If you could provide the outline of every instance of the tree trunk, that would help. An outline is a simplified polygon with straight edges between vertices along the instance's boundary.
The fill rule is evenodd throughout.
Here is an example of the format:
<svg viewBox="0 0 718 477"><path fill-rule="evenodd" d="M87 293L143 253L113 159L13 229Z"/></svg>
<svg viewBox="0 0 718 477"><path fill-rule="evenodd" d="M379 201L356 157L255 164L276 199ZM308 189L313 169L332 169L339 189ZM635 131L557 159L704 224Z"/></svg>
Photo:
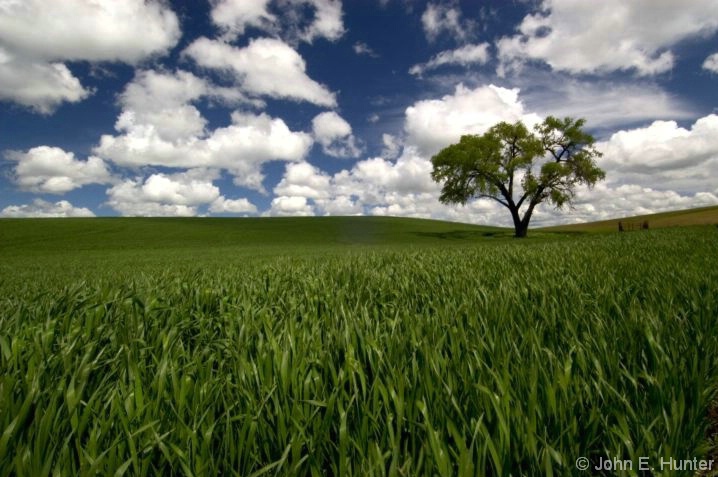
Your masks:
<svg viewBox="0 0 718 477"><path fill-rule="evenodd" d="M511 207L510 210L514 224L515 230L515 238L522 238L526 237L527 233L528 225L528 221L524 222L519 215L519 211L517 207Z"/></svg>
<svg viewBox="0 0 718 477"><path fill-rule="evenodd" d="M520 216L518 207L510 207L510 210L514 224L515 230L515 238L525 238L527 235L529 223L532 215L533 210L536 204L533 201L529 206L524 215L523 218Z"/></svg>
<svg viewBox="0 0 718 477"><path fill-rule="evenodd" d="M515 225L515 238L525 238L527 235L528 228L527 224L521 223L517 224L519 225Z"/></svg>

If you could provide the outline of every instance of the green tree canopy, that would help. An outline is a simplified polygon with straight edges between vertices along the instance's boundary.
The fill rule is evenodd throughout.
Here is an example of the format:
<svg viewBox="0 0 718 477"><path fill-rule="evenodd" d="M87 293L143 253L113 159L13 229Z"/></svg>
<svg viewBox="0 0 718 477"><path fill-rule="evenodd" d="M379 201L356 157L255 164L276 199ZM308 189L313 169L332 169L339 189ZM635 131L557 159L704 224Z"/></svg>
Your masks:
<svg viewBox="0 0 718 477"><path fill-rule="evenodd" d="M597 166L595 160L602 155L594 146L595 139L583 130L585 120L569 118L560 119L549 116L531 131L520 121L514 123L500 122L481 135L464 135L457 144L446 147L432 158L432 180L443 184L440 199L442 203L465 203L472 198L489 198L509 209L514 223L516 237L525 237L534 208L542 202L548 202L559 208L570 205L575 195L577 185L584 184L590 187L605 177L605 173Z"/></svg>

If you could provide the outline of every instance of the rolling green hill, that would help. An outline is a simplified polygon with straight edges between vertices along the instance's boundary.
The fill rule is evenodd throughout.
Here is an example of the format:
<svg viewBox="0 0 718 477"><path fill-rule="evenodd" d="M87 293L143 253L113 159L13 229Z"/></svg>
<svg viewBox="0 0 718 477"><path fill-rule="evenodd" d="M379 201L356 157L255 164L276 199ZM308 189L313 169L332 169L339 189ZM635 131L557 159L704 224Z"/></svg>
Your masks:
<svg viewBox="0 0 718 477"><path fill-rule="evenodd" d="M183 251L232 250L236 253L255 253L259 250L298 252L302 250L354 246L402 246L470 243L478 238L507 234L506 229L432 220L386 217L294 217L290 218L108 218L62 219L0 219L0 255L88 252Z"/></svg>
<svg viewBox="0 0 718 477"><path fill-rule="evenodd" d="M551 232L605 232L618 231L618 221L629 222L638 222L649 221L649 228L660 228L697 225L718 224L718 206L710 206L699 208L689 209L628 217L585 223L564 225L541 228L536 230Z"/></svg>

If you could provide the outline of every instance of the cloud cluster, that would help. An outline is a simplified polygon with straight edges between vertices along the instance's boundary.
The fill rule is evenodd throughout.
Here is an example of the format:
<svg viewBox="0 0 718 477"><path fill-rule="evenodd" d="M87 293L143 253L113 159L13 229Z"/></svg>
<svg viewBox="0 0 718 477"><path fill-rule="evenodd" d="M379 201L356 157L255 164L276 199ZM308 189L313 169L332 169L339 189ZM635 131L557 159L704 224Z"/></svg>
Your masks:
<svg viewBox="0 0 718 477"><path fill-rule="evenodd" d="M710 34L718 30L718 3L714 0L697 0L690 2L679 2L644 0L625 2L621 0L606 0L589 4L573 0L543 0L537 12L527 15L518 27L518 34L500 39L497 43L502 72L515 67L528 60L536 60L548 63L554 70L572 73L605 73L620 70L631 70L640 75L653 75L668 71L674 66L676 58L670 48L684 40Z"/></svg>
<svg viewBox="0 0 718 477"><path fill-rule="evenodd" d="M140 0L71 0L52 2L40 0L8 1L0 3L0 100L12 101L46 114L51 113L61 102L77 102L91 94L91 90L84 87L63 62L80 61L99 62L106 61L136 64L146 58L163 53L176 44L180 36L179 22L175 14L161 2Z"/></svg>
<svg viewBox="0 0 718 477"><path fill-rule="evenodd" d="M119 165L136 167L150 165L177 168L209 167L226 169L235 176L235 184L263 191L262 165L271 160L298 161L305 157L313 142L310 134L291 131L281 119L273 118L265 114L242 113L237 111L232 114L232 125L218 128L205 137L192 136L172 141L162 138L152 124L136 123L131 115L122 117L116 128L124 134L117 136L103 135L94 151L98 156L110 160Z"/></svg>
<svg viewBox="0 0 718 477"><path fill-rule="evenodd" d="M24 218L28 217L43 218L78 217L95 217L94 213L90 210L86 208L73 206L70 202L63 200L53 203L37 198L31 204L15 205L11 205L4 208L0 213L0 217L11 218Z"/></svg>
<svg viewBox="0 0 718 477"><path fill-rule="evenodd" d="M440 185L431 180L430 156L439 149L457 141L461 134L480 134L496 122L522 120L530 124L540 121L540 116L525 110L519 91L488 85L471 89L460 85L453 94L437 99L420 101L406 109L405 126L406 138L400 146L397 138L387 135L384 142L393 152L403 145L403 153L393 161L392 154L358 161L354 166L331 175L306 162L288 164L283 177L274 189L275 197L267 214L272 215L300 214L329 215L371 214L422 217L511 226L511 221L507 211L497 204L484 199L471 201L464 207L439 204ZM538 208L534 218L534 225L547 225L569 221L589 221L718 203L718 191L712 179L718 174L718 116L710 115L700 119L689 129L680 128L675 122L655 122L647 127L622 131L597 144L604 154L599 163L608 173L607 180L592 189L579 188L574 209L560 211L545 205ZM660 177L660 187L656 185L656 177Z"/></svg>
<svg viewBox="0 0 718 477"><path fill-rule="evenodd" d="M434 100L420 101L406 109L405 128L406 137L401 155L394 159L402 148L401 140L388 134L384 135L385 157L374 157L356 162L353 167L338 172L332 176L305 162L287 165L284 176L274 190L276 197L269 212L277 216L297 209L304 213L341 215L363 213L379 215L398 215L424 217L449 218L453 220L477 220L469 213L487 207L483 202L464 209L442 205L438 203L439 185L432 182L430 156L439 149L458 140L462 134L480 134L498 121L523 119L529 122L538 122L538 116L525 113L518 90L510 90L491 85L470 89L460 84L453 94Z"/></svg>
<svg viewBox="0 0 718 477"><path fill-rule="evenodd" d="M253 27L276 36L280 36L291 42L300 41L311 42L317 38L323 38L334 41L340 38L344 33L342 6L341 0L212 0L211 20L223 33L226 38L232 40L244 34L246 28ZM308 8L313 12L308 19L304 12ZM271 12L273 5L280 15Z"/></svg>
<svg viewBox="0 0 718 477"><path fill-rule="evenodd" d="M156 173L146 178L126 179L107 190L108 199L107 204L123 215L138 216L193 216L198 214L198 206L209 206L209 210L214 213L247 213L256 211L256 207L246 199L228 199L221 195L218 187L212 183L219 177L218 171L209 169L190 169L185 172L172 174Z"/></svg>
<svg viewBox="0 0 718 477"><path fill-rule="evenodd" d="M115 125L118 135L103 135L93 151L98 157L124 167L160 166L172 168L217 168L229 170L235 177L235 183L263 191L262 164L272 160L297 161L303 159L313 144L313 138L308 133L291 131L283 120L271 117L265 113L254 113L241 110L233 111L230 125L207 131L207 121L193 103L203 98L218 98L227 103L247 101L235 91L216 86L183 70L174 72L140 71L120 96L121 112Z"/></svg>
<svg viewBox="0 0 718 477"><path fill-rule="evenodd" d="M315 142L328 157L360 158L364 148L348 121L337 113L338 93L311 77L297 45L322 38L335 42L345 33L340 0L210 0L210 19L219 32L216 38L194 38L179 56L196 66L195 72L151 68L142 61L168 52L180 39L179 21L162 0L68 0L60 2L0 1L0 100L9 100L48 114L64 102L79 102L93 93L72 74L68 61L117 62L141 66L117 98L119 112L113 134L102 135L89 157L83 159L58 147L42 146L6 154L14 164L12 178L21 189L38 193L62 194L89 184L108 184L106 204L123 215L263 214L268 215L399 215L509 225L509 215L495 203L477 199L462 207L439 204L440 185L431 181L431 156L465 134L481 134L497 122L521 120L531 126L547 114L587 117L592 128L624 127L598 144L608 179L592 190L580 189L574 209L569 214L542 207L536 213L535 224L548 224L563 220L589 220L718 203L718 190L713 179L718 173L718 115L696 118L695 110L645 79L633 83L597 82L585 78L531 75L531 84L515 78L513 89L489 84L470 87L460 82L450 94L416 101L404 111L403 131L381 134L382 152L376 157L365 157L332 174L308 161ZM542 0L538 10L524 18L515 34L496 42L502 73L529 62L546 63L555 71L596 74L625 70L645 77L670 70L676 61L672 48L679 42L718 31L718 0L699 0L683 5L639 0L630 4L613 0L588 5L572 0ZM416 77L449 66L486 65L490 60L490 44L476 42L477 24L463 17L457 2L429 2L420 20L429 43L450 39L457 48L440 51L409 70ZM236 185L265 193L264 164L284 160L284 174L274 186L270 208L261 211L247 198L227 198L216 184L226 173ZM53 203L37 199L30 204L5 206L1 216L92 216L92 211L63 201ZM270 99L309 104L322 109L303 130L292 130L284 120L263 110ZM219 104L233 111L222 126L211 124L202 111L206 105ZM356 55L378 56L366 43L353 43ZM718 73L718 53L707 57L702 68ZM238 40L250 31L265 37ZM688 119L694 124L682 128L677 121ZM209 77L222 78L222 87Z"/></svg>

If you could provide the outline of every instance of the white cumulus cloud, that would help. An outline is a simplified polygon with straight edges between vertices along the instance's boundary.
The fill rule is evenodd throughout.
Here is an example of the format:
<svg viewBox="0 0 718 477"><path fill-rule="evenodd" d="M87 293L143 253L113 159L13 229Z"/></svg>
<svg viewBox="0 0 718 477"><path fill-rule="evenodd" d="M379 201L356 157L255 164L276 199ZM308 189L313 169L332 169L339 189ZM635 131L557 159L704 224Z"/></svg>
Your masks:
<svg viewBox="0 0 718 477"><path fill-rule="evenodd" d="M203 169L193 169L185 172L173 174L155 173L144 179L127 179L107 190L108 199L107 203L115 210L126 216L196 216L198 206L211 203L220 198L220 190L212 183L217 176L215 171Z"/></svg>
<svg viewBox="0 0 718 477"><path fill-rule="evenodd" d="M277 18L269 12L269 4L271 0L212 0L211 21L232 38L242 35L248 26L265 29L270 28L276 22Z"/></svg>
<svg viewBox="0 0 718 477"><path fill-rule="evenodd" d="M75 103L83 100L91 94L90 90L83 87L80 82L63 63L34 61L13 56L3 50L0 44L0 100L11 101L30 108L41 114L50 114L63 102Z"/></svg>
<svg viewBox="0 0 718 477"><path fill-rule="evenodd" d="M256 213L258 208L246 198L234 199L228 199L223 196L220 196L211 203L209 209L210 212L217 213L243 214L243 215Z"/></svg>
<svg viewBox="0 0 718 477"><path fill-rule="evenodd" d="M273 199L267 215L274 216L310 216L314 215L314 207L309 203L305 197L291 196L281 196Z"/></svg>
<svg viewBox="0 0 718 477"><path fill-rule="evenodd" d="M51 218L74 217L94 217L95 215L90 209L82 207L75 207L70 202L63 200L53 203L37 198L31 204L15 205L11 205L4 208L0 213L0 217L15 218Z"/></svg>
<svg viewBox="0 0 718 477"><path fill-rule="evenodd" d="M544 0L537 11L526 16L518 27L518 34L500 39L497 44L502 65L500 73L518 65L527 60L539 60L547 63L555 70L573 73L606 73L618 70L631 70L640 75L652 75L668 71L673 68L676 58L671 47L686 39L710 35L718 29L718 0L696 0L689 2L642 0L627 2L620 0L606 0L588 3L575 0Z"/></svg>
<svg viewBox="0 0 718 477"><path fill-rule="evenodd" d="M311 43L317 38L325 38L330 41L336 41L345 33L341 0L212 0L211 21L219 27L226 39L232 40L244 34L247 27L254 27L292 43L303 41Z"/></svg>
<svg viewBox="0 0 718 477"><path fill-rule="evenodd" d="M191 58L200 66L231 73L243 90L250 94L299 101L305 101L322 106L332 107L336 105L335 95L324 86L311 79L306 73L306 63L299 53L290 46L280 40L268 38L253 39L245 48L237 48L218 40L212 40L204 37L196 40L188 46L184 53Z"/></svg>
<svg viewBox="0 0 718 477"><path fill-rule="evenodd" d="M279 183L274 189L274 193L278 196L301 197L316 199L326 198L330 193L330 176L321 172L319 169L306 162L299 162L301 163L288 164L283 177Z"/></svg>
<svg viewBox="0 0 718 477"><path fill-rule="evenodd" d="M211 14L212 22L218 26L226 38L231 40L243 35L247 27L254 27L293 43L299 41L312 42L317 38L324 38L334 42L344 34L342 3L338 0L213 0Z"/></svg>
<svg viewBox="0 0 718 477"><path fill-rule="evenodd" d="M489 85L470 89L459 84L454 94L431 100L418 101L405 111L405 130L407 135L401 155L392 161L391 156L368 158L332 175L307 163L289 164L281 180L274 190L276 196L268 215L314 214L328 215L371 214L433 218L494 225L511 226L511 218L506 208L485 199L471 200L464 206L442 204L438 201L441 186L431 179L431 155L439 149L457 141L462 133L480 134L497 122L522 120L530 125L539 121L541 117L525 108L519 91ZM532 222L533 226L602 219L717 204L718 194L714 178L718 172L718 115L709 115L696 121L690 128L682 128L674 121L657 121L645 127L622 131L597 145L604 153L598 164L607 171L607 180L590 190L584 187L578 189L574 207L569 210L557 210L544 203L537 208ZM400 141L385 133L386 148Z"/></svg>
<svg viewBox="0 0 718 477"><path fill-rule="evenodd" d="M314 136L318 143L322 145L323 150L325 154L335 157L357 157L361 152L361 148L357 145L355 137L352 134L352 128L348 122L334 111L320 113L312 119L312 127Z"/></svg>
<svg viewBox="0 0 718 477"><path fill-rule="evenodd" d="M299 10L306 5L315 8L315 14L311 23L300 32L300 39L311 43L316 38L322 37L332 41L339 39L344 33L342 6L341 0L289 0L289 4L294 4Z"/></svg>
<svg viewBox="0 0 718 477"><path fill-rule="evenodd" d="M134 123L153 125L159 136L171 140L202 134L206 125L206 121L191 103L208 94L210 87L206 81L188 72L180 71L168 73L151 70L140 70L118 98L123 108L123 112L118 121L119 129Z"/></svg>
<svg viewBox="0 0 718 477"><path fill-rule="evenodd" d="M77 102L87 97L92 92L83 86L63 62L70 61L104 62L109 61L135 64L149 57L164 53L176 44L180 36L179 22L176 16L163 2L139 0L69 0L48 2L41 0L6 1L0 2L0 99L13 101L43 113L51 113L61 102Z"/></svg>
<svg viewBox="0 0 718 477"><path fill-rule="evenodd" d="M711 114L696 120L690 129L681 128L675 121L656 121L645 127L615 132L607 141L597 144L604 154L599 163L607 171L607 178L613 182L630 182L655 188L685 191L711 191L715 186L715 177L718 177L718 115Z"/></svg>
<svg viewBox="0 0 718 477"><path fill-rule="evenodd" d="M47 146L38 146L24 152L14 151L7 153L8 158L18 163L14 170L15 176L15 181L22 189L37 192L61 194L86 185L95 183L100 184L112 181L110 172L102 159L92 156L85 161L76 159L72 152L67 152L60 148Z"/></svg>
<svg viewBox="0 0 718 477"><path fill-rule="evenodd" d="M457 141L465 134L482 134L492 126L501 121L513 122L517 120L522 120L531 126L541 120L536 114L526 112L523 104L519 99L519 90L502 88L494 85L482 86L472 89L460 84L456 88L454 94L446 95L440 99L423 100L415 103L406 109L405 128L408 143L417 147L420 153L430 157L441 149Z"/></svg>
<svg viewBox="0 0 718 477"><path fill-rule="evenodd" d="M122 134L117 136L103 135L98 146L94 150L95 154L119 165L136 167L149 165L179 168L209 167L225 169L234 175L236 184L262 190L263 175L261 171L263 163L274 160L299 161L305 157L313 142L309 134L291 131L281 119L271 117L264 113L258 115L236 111L232 115L232 124L215 129L205 136L191 136L172 141L161 137L153 124L141 124L133 117L120 117L117 127Z"/></svg>

